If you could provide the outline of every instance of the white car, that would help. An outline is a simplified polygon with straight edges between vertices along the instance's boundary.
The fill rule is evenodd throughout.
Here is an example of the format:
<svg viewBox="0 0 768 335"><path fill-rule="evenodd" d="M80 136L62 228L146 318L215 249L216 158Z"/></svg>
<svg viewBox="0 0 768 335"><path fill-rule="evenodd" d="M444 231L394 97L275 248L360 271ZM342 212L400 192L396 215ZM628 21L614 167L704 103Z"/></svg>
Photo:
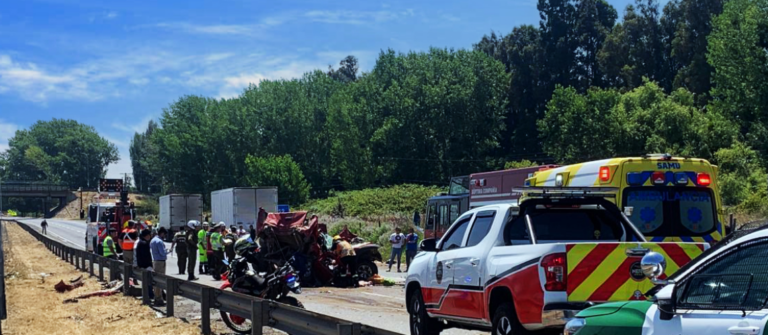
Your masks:
<svg viewBox="0 0 768 335"><path fill-rule="evenodd" d="M600 305L582 311L577 318L567 323L565 335L590 335L594 334L617 335L667 335L720 335L724 334L753 335L768 333L768 305L768 231L768 226L752 231L740 231L731 235L693 261L666 280L655 278L664 272L665 259L659 255L649 254L644 257L642 266L647 275L655 279L659 286L648 293L655 294L655 301L625 302Z"/></svg>

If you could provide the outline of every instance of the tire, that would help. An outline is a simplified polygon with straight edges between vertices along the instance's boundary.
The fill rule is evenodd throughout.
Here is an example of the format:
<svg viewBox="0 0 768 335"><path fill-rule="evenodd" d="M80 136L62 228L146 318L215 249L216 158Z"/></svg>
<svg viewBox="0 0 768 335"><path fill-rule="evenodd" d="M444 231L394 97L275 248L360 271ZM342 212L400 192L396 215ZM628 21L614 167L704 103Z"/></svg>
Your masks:
<svg viewBox="0 0 768 335"><path fill-rule="evenodd" d="M229 328L237 333L242 334L250 334L252 326L249 320L245 320L240 324L232 320L233 316L220 310L220 315L222 320ZM238 318L236 315L234 318Z"/></svg>
<svg viewBox="0 0 768 335"><path fill-rule="evenodd" d="M358 276L358 279L367 281L371 279L373 276L378 274L378 268L371 260L367 260L359 263L356 268L355 271Z"/></svg>
<svg viewBox="0 0 768 335"><path fill-rule="evenodd" d="M494 314L492 326L492 335L526 335L531 333L525 329L519 321L517 317L513 303L506 303L499 306L496 310Z"/></svg>
<svg viewBox="0 0 768 335"><path fill-rule="evenodd" d="M288 296L284 296L277 301L280 303L304 309L306 308L303 305L299 300L294 297Z"/></svg>
<svg viewBox="0 0 768 335"><path fill-rule="evenodd" d="M442 330L442 328L438 321L428 316L422 295L420 291L417 291L412 294L409 300L410 330L410 335L438 335Z"/></svg>

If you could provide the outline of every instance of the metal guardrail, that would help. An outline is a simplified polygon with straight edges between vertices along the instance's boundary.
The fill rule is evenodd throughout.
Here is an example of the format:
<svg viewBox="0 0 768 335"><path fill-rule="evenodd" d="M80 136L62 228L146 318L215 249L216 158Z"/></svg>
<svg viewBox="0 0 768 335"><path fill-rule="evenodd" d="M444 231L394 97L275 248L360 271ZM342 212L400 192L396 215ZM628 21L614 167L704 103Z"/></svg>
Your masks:
<svg viewBox="0 0 768 335"><path fill-rule="evenodd" d="M124 294L129 295L130 290L129 279L139 280L143 283L148 282L166 291L167 305L166 316L174 316L174 298L180 296L202 304L201 313L202 332L206 335L211 334L210 308L247 317L252 321L252 334L262 335L262 327L269 327L293 334L346 335L397 335L398 333L337 318L279 303L229 291L225 291L212 287L179 279L133 267L121 261L109 259L86 251L69 247L44 235L27 225L17 222L16 223L40 241L57 256L75 266L82 271L88 271L91 276L97 276L95 267L98 263L98 276L100 280L105 281L105 268L109 273L109 281L118 280L122 274ZM142 300L144 304L150 304L149 285L142 285Z"/></svg>

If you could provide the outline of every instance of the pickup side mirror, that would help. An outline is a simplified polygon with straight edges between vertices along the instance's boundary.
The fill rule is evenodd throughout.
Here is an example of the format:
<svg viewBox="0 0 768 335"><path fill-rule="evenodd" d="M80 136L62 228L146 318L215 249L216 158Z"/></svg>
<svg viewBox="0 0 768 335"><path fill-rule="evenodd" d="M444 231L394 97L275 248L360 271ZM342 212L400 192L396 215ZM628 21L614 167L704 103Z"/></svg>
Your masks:
<svg viewBox="0 0 768 335"><path fill-rule="evenodd" d="M437 240L434 238L428 238L430 239L425 239L421 241L420 246L420 250L428 252L433 252L437 251Z"/></svg>

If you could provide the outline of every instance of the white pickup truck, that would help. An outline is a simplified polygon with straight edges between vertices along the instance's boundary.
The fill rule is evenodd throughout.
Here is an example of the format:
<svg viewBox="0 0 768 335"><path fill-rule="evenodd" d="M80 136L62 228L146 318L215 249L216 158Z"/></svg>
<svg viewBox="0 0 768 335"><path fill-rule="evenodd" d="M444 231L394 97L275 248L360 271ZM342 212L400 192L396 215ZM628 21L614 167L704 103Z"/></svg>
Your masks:
<svg viewBox="0 0 768 335"><path fill-rule="evenodd" d="M594 304L611 301L645 300L644 293L654 286L644 275L639 261L650 250L667 256L670 274L701 253L706 246L702 243L649 243L620 210L602 195L547 197L527 199L519 207L512 205L493 205L470 210L457 219L440 240L430 239L422 241L420 251L409 268L406 283L406 304L411 320L411 334L418 335L438 334L447 327L491 330L495 334L525 334L534 330L561 327L578 312Z"/></svg>

